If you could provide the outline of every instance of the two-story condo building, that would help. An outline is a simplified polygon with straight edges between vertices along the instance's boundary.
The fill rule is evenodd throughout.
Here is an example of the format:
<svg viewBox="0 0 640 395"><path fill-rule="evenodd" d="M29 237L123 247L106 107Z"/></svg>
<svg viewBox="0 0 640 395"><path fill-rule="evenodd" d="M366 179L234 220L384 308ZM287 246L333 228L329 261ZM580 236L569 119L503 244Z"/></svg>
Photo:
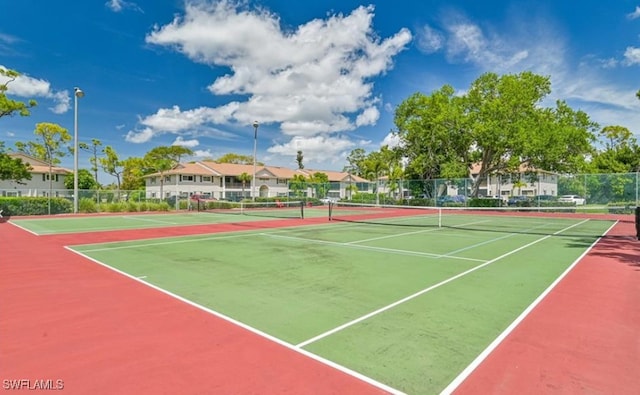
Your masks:
<svg viewBox="0 0 640 395"><path fill-rule="evenodd" d="M39 159L30 156L23 153L10 153L9 156L13 158L18 158L30 165L31 180L22 180L18 182L11 180L0 180L0 189L2 196L27 196L31 197L42 196L48 196L51 189L51 197L67 196L69 191L65 190L64 181L67 176L73 176L73 171L62 167L54 166L50 169L48 163Z"/></svg>
<svg viewBox="0 0 640 395"><path fill-rule="evenodd" d="M369 187L369 181L360 177L344 172L302 169L293 169L275 166L256 166L255 187L252 183L253 165L222 163L211 161L198 161L189 163L181 163L172 169L162 173L154 173L145 176L146 198L166 198L177 195L183 198L196 194L215 199L237 200L253 197L285 197L291 195L290 183L296 174L308 179L316 172L324 173L328 176L330 187L327 193L328 197L341 198L347 197L355 185L359 191L367 191ZM308 196L313 196L312 187L303 192ZM250 177L243 182L243 174Z"/></svg>

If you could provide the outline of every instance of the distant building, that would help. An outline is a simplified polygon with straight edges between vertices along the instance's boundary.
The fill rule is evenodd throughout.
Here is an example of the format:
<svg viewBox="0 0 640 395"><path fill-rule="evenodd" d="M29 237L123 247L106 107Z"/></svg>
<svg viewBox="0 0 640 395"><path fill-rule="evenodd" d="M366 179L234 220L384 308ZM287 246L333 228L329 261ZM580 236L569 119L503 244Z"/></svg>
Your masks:
<svg viewBox="0 0 640 395"><path fill-rule="evenodd" d="M557 196L558 188L558 175L548 171L530 168L526 166L522 165L517 173L509 174L499 174L493 173L488 175L486 179L481 182L479 186L479 196L498 196L506 200L509 196L518 195L527 196L531 197L541 195L548 195ZM472 179L476 180L480 171L480 164L475 164L470 171ZM534 177L530 177L533 173Z"/></svg>
<svg viewBox="0 0 640 395"><path fill-rule="evenodd" d="M253 175L253 165L221 163L210 161L199 161L190 163L181 163L172 169L161 174L155 173L144 176L146 193L146 198L159 198L163 199L178 195L182 198L197 194L208 198L230 200L239 200L243 198L260 197L288 197L294 192L290 188L290 183L296 175L301 175L308 180L314 173L319 172L326 174L329 180L329 187L326 197L341 198L347 197L353 186L357 186L361 192L363 188L369 189L369 181L360 177L344 172L304 169L293 169L275 166L256 166L255 189L252 190L252 183L250 179L243 183L240 178L242 174ZM310 187L301 192L306 196L313 197L314 189Z"/></svg>
<svg viewBox="0 0 640 395"><path fill-rule="evenodd" d="M551 172L521 166L518 172L511 174L503 174L491 173L478 185L478 195L497 197L507 200L510 196L519 195L529 196L548 195L556 196L558 189L558 175ZM471 169L468 178L451 180L443 179L429 180L433 185L437 196L454 196L459 195L470 196L474 182L477 182L481 164L474 164ZM397 198L411 192L404 184L411 180L396 180L396 190L391 190L388 176L381 176L379 180L379 192L385 194L392 194Z"/></svg>
<svg viewBox="0 0 640 395"><path fill-rule="evenodd" d="M49 181L50 174L49 164L46 162L23 153L9 153L8 155L13 158L18 158L31 166L31 180L22 180L18 182L10 180L0 180L0 196L28 196L32 197L39 196L48 196L50 189L52 197L63 196L68 196L64 183L66 176L73 176L73 171L62 167L54 166L51 169L51 185Z"/></svg>

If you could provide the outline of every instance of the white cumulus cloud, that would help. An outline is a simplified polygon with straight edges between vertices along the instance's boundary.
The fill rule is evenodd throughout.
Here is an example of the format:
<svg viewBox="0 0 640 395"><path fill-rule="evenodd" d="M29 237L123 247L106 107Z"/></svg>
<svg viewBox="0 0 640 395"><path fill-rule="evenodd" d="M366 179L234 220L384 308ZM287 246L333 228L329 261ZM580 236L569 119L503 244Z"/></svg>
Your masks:
<svg viewBox="0 0 640 395"><path fill-rule="evenodd" d="M198 146L200 144L198 140L196 139L185 140L182 136L178 136L171 145L181 146L189 148L193 148Z"/></svg>
<svg viewBox="0 0 640 395"><path fill-rule="evenodd" d="M282 28L278 16L263 8L251 8L246 2L223 0L214 2L186 1L184 13L169 23L155 28L145 37L148 43L174 49L195 62L226 68L230 71L222 76L212 76L213 82L207 87L214 96L235 95L235 101L219 107L181 110L178 106L163 109L140 120L141 125L151 131L136 132L135 137L142 133L181 133L206 126L249 125L256 119L262 124L275 125L283 135L289 136L293 141L298 137L305 141L344 144L350 142L344 133L366 125L374 125L380 118L379 99L374 95L372 78L383 75L393 67L393 60L413 39L408 29L403 28L390 37L380 38L373 29L374 6L358 7L348 14L335 14L322 19L314 19L293 28ZM272 152L280 152L282 146L275 145ZM332 136L343 133L337 141Z"/></svg>
<svg viewBox="0 0 640 395"><path fill-rule="evenodd" d="M444 45L445 41L445 36L439 31L428 25L424 25L417 33L417 46L419 50L425 53L430 54L438 51L442 49Z"/></svg>
<svg viewBox="0 0 640 395"><path fill-rule="evenodd" d="M344 162L344 159L349 152L354 149L367 143L365 142L354 142L344 136L324 136L302 137L298 136L293 138L286 143L273 145L266 151L271 154L277 154L278 156L290 158L288 166L294 166L298 150L303 152L304 160L303 164L307 167L312 167L316 164L325 163L339 164Z"/></svg>
<svg viewBox="0 0 640 395"><path fill-rule="evenodd" d="M640 48L634 47L627 47L625 52L624 55L624 64L629 66L634 65L640 64Z"/></svg>
<svg viewBox="0 0 640 395"><path fill-rule="evenodd" d="M70 95L67 90L57 91L53 90L50 83L45 80L32 77L25 74L21 74L12 81L6 76L0 75L0 84L7 84L7 95L12 95L26 99L33 99L37 100L43 98L51 100L54 105L48 109L57 114L61 114L67 112L70 108ZM0 65L0 69L7 70L7 67Z"/></svg>
<svg viewBox="0 0 640 395"><path fill-rule="evenodd" d="M110 0L104 4L105 6L110 9L114 12L121 12L126 9L129 9L140 12L144 12L142 10L136 3L123 0Z"/></svg>

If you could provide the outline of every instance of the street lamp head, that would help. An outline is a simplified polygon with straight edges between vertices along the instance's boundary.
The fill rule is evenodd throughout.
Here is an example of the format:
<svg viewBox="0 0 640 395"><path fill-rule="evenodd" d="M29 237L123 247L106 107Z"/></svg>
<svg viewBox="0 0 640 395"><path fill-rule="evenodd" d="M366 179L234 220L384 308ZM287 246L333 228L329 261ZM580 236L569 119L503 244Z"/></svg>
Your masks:
<svg viewBox="0 0 640 395"><path fill-rule="evenodd" d="M80 98L84 96L84 93L80 88L76 87L74 88L75 96L79 98Z"/></svg>
<svg viewBox="0 0 640 395"><path fill-rule="evenodd" d="M258 128L259 125L258 121L254 121L253 124L253 126L254 128Z"/></svg>

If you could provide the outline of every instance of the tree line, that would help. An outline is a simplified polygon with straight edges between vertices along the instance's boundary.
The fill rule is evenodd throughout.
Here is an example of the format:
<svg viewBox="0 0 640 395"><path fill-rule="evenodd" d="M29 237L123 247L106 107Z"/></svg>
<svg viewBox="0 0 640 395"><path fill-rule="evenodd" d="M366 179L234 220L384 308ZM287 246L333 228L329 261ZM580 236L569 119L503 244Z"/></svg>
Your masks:
<svg viewBox="0 0 640 395"><path fill-rule="evenodd" d="M415 93L406 99L396 108L394 120L396 129L392 132L400 139L396 147L383 146L380 150L367 153L361 148L354 149L347 158L348 164L344 170L372 180L385 175L392 186L402 179L424 180L469 178L471 169L475 166L479 169L473 180L472 196L477 196L479 187L488 175L506 175L526 178L532 183L540 170L561 174L580 173L623 173L640 171L640 148L636 139L626 127L615 125L601 126L591 120L585 112L572 109L566 102L559 100L551 107L542 106L543 102L551 92L550 78L529 72L499 76L494 73L483 74L461 95L448 84L429 94ZM640 100L640 89L636 95ZM428 194L436 191L422 191Z"/></svg>

